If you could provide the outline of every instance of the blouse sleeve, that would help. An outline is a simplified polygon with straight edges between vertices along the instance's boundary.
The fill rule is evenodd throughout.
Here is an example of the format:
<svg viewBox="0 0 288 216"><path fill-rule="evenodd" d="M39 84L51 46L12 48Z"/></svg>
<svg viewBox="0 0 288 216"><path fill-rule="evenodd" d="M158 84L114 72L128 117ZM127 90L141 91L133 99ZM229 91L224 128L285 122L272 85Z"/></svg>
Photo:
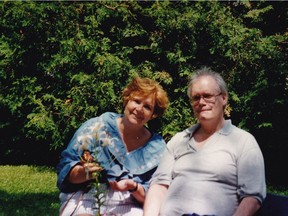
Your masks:
<svg viewBox="0 0 288 216"><path fill-rule="evenodd" d="M94 118L89 120L82 124L78 130L77 130L72 138L69 143L67 147L61 154L60 163L56 166L57 176L57 187L61 190L59 191L68 192L75 191L84 185L82 184L73 184L69 183L66 179L70 171L73 167L81 162L81 156L84 150L91 150L91 146L95 143L95 137L93 136L94 130L97 125L98 118Z"/></svg>

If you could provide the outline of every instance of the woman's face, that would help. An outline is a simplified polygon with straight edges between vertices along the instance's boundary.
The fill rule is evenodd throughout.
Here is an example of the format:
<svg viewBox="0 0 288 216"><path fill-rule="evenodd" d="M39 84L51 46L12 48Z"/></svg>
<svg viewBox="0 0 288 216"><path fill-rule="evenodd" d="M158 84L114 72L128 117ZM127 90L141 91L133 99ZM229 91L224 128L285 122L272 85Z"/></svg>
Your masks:
<svg viewBox="0 0 288 216"><path fill-rule="evenodd" d="M136 124L143 125L147 123L152 117L154 112L155 102L154 95L144 96L137 95L130 99L125 107L124 111L124 115L128 120L131 124Z"/></svg>

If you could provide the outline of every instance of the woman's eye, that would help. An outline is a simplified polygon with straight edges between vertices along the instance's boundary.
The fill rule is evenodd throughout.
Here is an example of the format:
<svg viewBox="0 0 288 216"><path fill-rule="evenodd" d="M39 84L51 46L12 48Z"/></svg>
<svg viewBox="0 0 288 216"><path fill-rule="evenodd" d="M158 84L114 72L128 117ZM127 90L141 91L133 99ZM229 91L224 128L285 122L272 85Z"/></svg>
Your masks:
<svg viewBox="0 0 288 216"><path fill-rule="evenodd" d="M142 103L139 101L141 100L136 99L134 99L134 102L138 104Z"/></svg>
<svg viewBox="0 0 288 216"><path fill-rule="evenodd" d="M145 105L144 108L148 110L152 110L151 106L147 105Z"/></svg>

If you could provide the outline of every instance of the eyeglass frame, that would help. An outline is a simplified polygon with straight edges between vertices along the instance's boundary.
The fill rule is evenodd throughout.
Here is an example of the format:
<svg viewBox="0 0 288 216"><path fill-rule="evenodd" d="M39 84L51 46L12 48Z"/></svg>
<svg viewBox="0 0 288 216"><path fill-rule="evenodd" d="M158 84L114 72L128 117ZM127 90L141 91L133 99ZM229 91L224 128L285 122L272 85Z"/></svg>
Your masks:
<svg viewBox="0 0 288 216"><path fill-rule="evenodd" d="M221 92L217 94L211 94L195 95L190 98L191 105L192 104L194 105L199 103L201 99L202 98L205 102L210 103L212 103L216 101L216 97L222 95L223 93ZM214 99L214 100L211 99L215 98ZM194 98L197 97L196 99ZM206 99L205 97L206 95Z"/></svg>

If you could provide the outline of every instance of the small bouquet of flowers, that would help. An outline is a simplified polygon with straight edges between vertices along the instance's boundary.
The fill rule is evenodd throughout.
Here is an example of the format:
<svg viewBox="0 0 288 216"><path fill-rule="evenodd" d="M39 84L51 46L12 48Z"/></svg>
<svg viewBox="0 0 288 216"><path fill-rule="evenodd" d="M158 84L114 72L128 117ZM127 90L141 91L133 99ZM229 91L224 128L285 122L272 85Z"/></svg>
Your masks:
<svg viewBox="0 0 288 216"><path fill-rule="evenodd" d="M104 167L109 168L115 159L115 157L111 158L111 155L107 154L109 145L113 145L113 139L108 135L104 129L106 127L99 122L90 128L90 132L88 135L84 135L79 137L81 144L82 142L81 149L83 152L80 158L82 164L85 168L86 176L86 180L91 179L90 183L87 188L87 191L91 189L95 190L94 196L96 200L96 205L97 211L96 216L106 215L100 213L101 208L105 203L106 200L107 186L104 179L105 177ZM91 172L91 167L97 167L97 171ZM101 164L98 159L103 163Z"/></svg>
<svg viewBox="0 0 288 216"><path fill-rule="evenodd" d="M94 196L96 200L96 207L98 211L97 210L96 216L100 216L100 210L101 206L103 206L105 202L105 189L106 189L103 185L100 180L101 176L101 172L103 169L96 161L89 151L85 149L81 157L81 162L82 164L85 168L86 175L86 179L94 179L94 180L90 182L87 188L87 190L90 190L91 188L95 189L95 193ZM99 171L90 173L89 167L84 165L88 165L89 163L90 167L92 165L97 166L99 167Z"/></svg>

